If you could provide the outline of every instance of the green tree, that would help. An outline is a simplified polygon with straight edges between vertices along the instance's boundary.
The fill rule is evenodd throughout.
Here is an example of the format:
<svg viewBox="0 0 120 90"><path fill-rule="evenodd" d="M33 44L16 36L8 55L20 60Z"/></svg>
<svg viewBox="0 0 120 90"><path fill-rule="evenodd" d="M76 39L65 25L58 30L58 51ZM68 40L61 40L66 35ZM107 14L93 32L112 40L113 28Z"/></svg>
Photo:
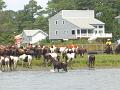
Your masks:
<svg viewBox="0 0 120 90"><path fill-rule="evenodd" d="M60 11L63 10L67 10L76 9L75 3L74 0L52 0L48 2L48 6L47 11L49 15L49 16L53 16L54 15Z"/></svg>
<svg viewBox="0 0 120 90"><path fill-rule="evenodd" d="M120 32L119 26L117 25L116 25L114 17L120 14L120 0L52 0L48 2L48 7L47 9L50 17L54 15L60 11L61 10L67 9L70 10L74 9L79 10L86 10L90 9L91 10L95 10L95 17L104 22L105 24L105 28L106 32L110 32L110 33L112 32L113 33L113 37L116 37L116 33L114 32Z"/></svg>
<svg viewBox="0 0 120 90"><path fill-rule="evenodd" d="M22 32L23 29L34 29L34 24L36 17L42 15L43 11L41 6L36 4L38 3L34 0L30 0L28 4L24 6L24 9L23 10L19 10L16 15L16 25L19 32Z"/></svg>
<svg viewBox="0 0 120 90"><path fill-rule="evenodd" d="M38 16L40 17L37 17L34 23L34 28L37 28L42 30L46 32L48 32L48 18L43 16Z"/></svg>
<svg viewBox="0 0 120 90"><path fill-rule="evenodd" d="M28 21L32 21L34 24L35 18L35 16L40 14L42 7L39 5L36 4L38 3L34 0L30 0L29 3L30 4L25 5L24 8L24 12L26 15L26 20Z"/></svg>
<svg viewBox="0 0 120 90"><path fill-rule="evenodd" d="M4 10L2 9L6 7L5 2L2 0L0 0L0 11Z"/></svg>

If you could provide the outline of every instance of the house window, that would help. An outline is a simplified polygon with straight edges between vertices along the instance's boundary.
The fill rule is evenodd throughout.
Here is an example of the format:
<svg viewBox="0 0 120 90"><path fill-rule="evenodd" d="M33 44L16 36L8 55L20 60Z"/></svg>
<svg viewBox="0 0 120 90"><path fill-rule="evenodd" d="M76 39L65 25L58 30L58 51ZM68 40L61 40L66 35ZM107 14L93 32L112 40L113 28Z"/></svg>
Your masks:
<svg viewBox="0 0 120 90"><path fill-rule="evenodd" d="M77 30L77 34L80 34L80 30L78 28Z"/></svg>
<svg viewBox="0 0 120 90"><path fill-rule="evenodd" d="M85 29L81 29L81 33L83 34L87 33L87 30Z"/></svg>
<svg viewBox="0 0 120 90"><path fill-rule="evenodd" d="M58 35L58 31L55 31L55 35Z"/></svg>
<svg viewBox="0 0 120 90"><path fill-rule="evenodd" d="M58 24L58 21L56 21L56 24Z"/></svg>
<svg viewBox="0 0 120 90"><path fill-rule="evenodd" d="M31 41L32 39L32 37L30 36L28 36L28 40Z"/></svg>
<svg viewBox="0 0 120 90"><path fill-rule="evenodd" d="M99 28L103 28L104 27L100 25Z"/></svg>
<svg viewBox="0 0 120 90"><path fill-rule="evenodd" d="M62 23L64 24L64 20Z"/></svg>
<svg viewBox="0 0 120 90"><path fill-rule="evenodd" d="M72 30L72 35L75 35L75 30Z"/></svg>
<svg viewBox="0 0 120 90"><path fill-rule="evenodd" d="M93 33L93 30L92 29L88 29L88 33L91 34Z"/></svg>

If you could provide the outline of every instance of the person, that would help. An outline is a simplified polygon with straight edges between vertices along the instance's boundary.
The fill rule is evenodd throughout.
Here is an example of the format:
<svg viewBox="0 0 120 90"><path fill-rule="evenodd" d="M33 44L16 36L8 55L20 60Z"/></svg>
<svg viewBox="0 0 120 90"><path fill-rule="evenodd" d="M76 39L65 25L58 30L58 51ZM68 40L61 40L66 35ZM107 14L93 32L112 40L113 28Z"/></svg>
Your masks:
<svg viewBox="0 0 120 90"><path fill-rule="evenodd" d="M107 39L106 45L111 45L112 43L110 39Z"/></svg>

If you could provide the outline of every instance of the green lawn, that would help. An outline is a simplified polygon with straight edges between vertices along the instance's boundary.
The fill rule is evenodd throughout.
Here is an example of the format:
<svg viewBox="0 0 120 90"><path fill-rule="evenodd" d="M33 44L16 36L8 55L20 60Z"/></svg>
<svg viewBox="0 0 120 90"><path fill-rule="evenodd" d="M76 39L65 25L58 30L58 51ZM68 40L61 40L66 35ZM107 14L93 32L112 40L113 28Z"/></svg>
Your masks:
<svg viewBox="0 0 120 90"><path fill-rule="evenodd" d="M111 54L97 54L96 53L95 58L96 56L95 67L104 68L106 67L111 68L113 67L114 68L120 67L120 55L118 54L119 55ZM79 68L77 69L82 68L88 67L87 66L87 54L83 57L77 56L77 58L75 58L72 62L72 67L75 68ZM35 60L37 59L33 59L33 63L32 61L33 67L43 67L44 68L43 62L43 58L39 59ZM19 62L19 66L21 63L22 62ZM63 61L62 58L61 60Z"/></svg>

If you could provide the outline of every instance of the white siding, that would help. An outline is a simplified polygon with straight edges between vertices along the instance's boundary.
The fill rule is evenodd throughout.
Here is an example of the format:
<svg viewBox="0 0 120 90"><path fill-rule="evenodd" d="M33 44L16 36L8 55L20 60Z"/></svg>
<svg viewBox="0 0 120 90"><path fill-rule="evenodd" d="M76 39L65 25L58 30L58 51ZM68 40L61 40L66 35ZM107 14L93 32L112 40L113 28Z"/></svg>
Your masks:
<svg viewBox="0 0 120 90"><path fill-rule="evenodd" d="M32 41L29 43L35 43L42 40L43 39L47 38L46 37L45 35L41 33L38 33L32 37Z"/></svg>
<svg viewBox="0 0 120 90"><path fill-rule="evenodd" d="M40 32L39 32L32 36L26 36L26 35L23 31L22 36L23 39L22 43L32 43L33 44L37 42L43 40L41 39L46 39L47 36L44 34Z"/></svg>
<svg viewBox="0 0 120 90"><path fill-rule="evenodd" d="M63 19L62 18L61 13L58 14L54 16L54 17L49 19L49 39L76 39L76 36L75 35L71 35L73 34L71 33L74 28L74 30L78 29L78 27L74 25ZM55 32L58 31L57 34L58 32L57 36ZM57 25L56 23L57 20ZM63 23L64 20L64 25Z"/></svg>
<svg viewBox="0 0 120 90"><path fill-rule="evenodd" d="M97 31L96 35L99 34L105 34L105 23L102 22L94 18L94 10L62 10L62 11L58 13L49 19L49 39L77 39L77 37L81 37L88 38L94 36L96 31ZM87 27L85 23L86 20L87 24L91 26L98 26L95 28L93 27L92 29L90 28L86 28ZM81 28L82 29L86 29L87 33L83 34L81 34ZM90 33L90 35L88 35L89 33L88 34L88 30L94 30L93 31L93 33ZM80 34L77 35L77 29L79 29L80 30ZM75 35L72 35L72 30L75 30ZM100 25L104 26L102 27L104 28L99 28ZM82 25L83 24L86 27L82 27ZM74 20L77 24L73 23ZM80 20L84 19L83 20L83 21ZM57 20L57 25L56 23ZM57 30L57 35L56 33ZM82 24L81 24L81 21L82 23ZM79 23L80 25L78 25Z"/></svg>
<svg viewBox="0 0 120 90"><path fill-rule="evenodd" d="M23 31L22 36L22 41L23 39L22 43L30 43L29 39Z"/></svg>

